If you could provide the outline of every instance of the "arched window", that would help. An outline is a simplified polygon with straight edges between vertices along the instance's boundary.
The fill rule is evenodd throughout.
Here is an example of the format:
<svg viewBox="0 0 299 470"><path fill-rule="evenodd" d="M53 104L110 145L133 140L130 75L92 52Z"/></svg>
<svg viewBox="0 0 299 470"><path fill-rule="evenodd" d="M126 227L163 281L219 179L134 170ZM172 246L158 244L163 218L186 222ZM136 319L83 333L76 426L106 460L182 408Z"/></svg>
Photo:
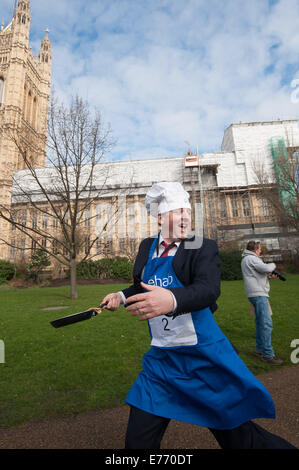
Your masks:
<svg viewBox="0 0 299 470"><path fill-rule="evenodd" d="M26 118L28 122L31 122L31 118L32 98L32 94L30 90L28 94L27 107L27 116Z"/></svg>
<svg viewBox="0 0 299 470"><path fill-rule="evenodd" d="M0 105L4 103L4 80L1 76L0 79Z"/></svg>
<svg viewBox="0 0 299 470"><path fill-rule="evenodd" d="M26 110L27 94L27 88L25 84L24 89L23 105L23 115L25 118L26 114Z"/></svg>
<svg viewBox="0 0 299 470"><path fill-rule="evenodd" d="M32 122L32 126L34 127L36 126L37 118L37 97L35 97L33 101L33 105Z"/></svg>

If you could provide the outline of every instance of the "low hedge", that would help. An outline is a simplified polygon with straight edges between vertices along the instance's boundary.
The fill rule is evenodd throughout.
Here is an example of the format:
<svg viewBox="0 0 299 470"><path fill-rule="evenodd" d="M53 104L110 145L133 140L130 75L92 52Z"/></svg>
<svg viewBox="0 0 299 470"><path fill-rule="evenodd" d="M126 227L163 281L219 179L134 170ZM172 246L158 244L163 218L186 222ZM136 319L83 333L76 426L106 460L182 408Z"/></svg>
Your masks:
<svg viewBox="0 0 299 470"><path fill-rule="evenodd" d="M15 268L13 264L8 261L2 260L0 260L0 283L3 283L7 281L12 279L15 273Z"/></svg>
<svg viewBox="0 0 299 470"><path fill-rule="evenodd" d="M118 257L116 258L107 258L95 261L91 260L80 263L77 268L77 275L78 279L123 279L131 281L132 279L133 263L126 258ZM237 250L232 250L230 251L220 251L219 254L222 262L221 267L221 280L242 280L241 261L241 252Z"/></svg>
<svg viewBox="0 0 299 470"><path fill-rule="evenodd" d="M238 250L232 250L230 251L220 251L219 254L222 262L221 267L221 279L230 281L233 280L242 280L243 278L241 268L242 253Z"/></svg>
<svg viewBox="0 0 299 470"><path fill-rule="evenodd" d="M133 263L126 258L118 257L116 258L106 258L98 260L90 260L80 263L77 267L77 275L78 279L124 279L130 281L132 280ZM221 280L238 280L242 279L241 264L241 252L235 250L230 251L220 251L219 254L222 262L221 267ZM69 278L69 271L67 275Z"/></svg>
<svg viewBox="0 0 299 470"><path fill-rule="evenodd" d="M126 258L118 257L113 259L107 258L94 261L92 260L85 261L81 263L77 266L77 275L78 279L117 279L132 280L133 263Z"/></svg>

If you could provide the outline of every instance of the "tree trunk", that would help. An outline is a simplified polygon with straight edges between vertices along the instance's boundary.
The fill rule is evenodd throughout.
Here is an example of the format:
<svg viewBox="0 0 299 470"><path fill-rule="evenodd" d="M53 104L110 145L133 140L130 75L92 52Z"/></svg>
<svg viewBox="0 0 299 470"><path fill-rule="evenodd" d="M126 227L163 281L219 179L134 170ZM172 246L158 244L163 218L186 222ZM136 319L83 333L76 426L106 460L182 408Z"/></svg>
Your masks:
<svg viewBox="0 0 299 470"><path fill-rule="evenodd" d="M77 281L76 264L77 266L76 259L74 258L72 258L70 262L70 298L72 299L76 299L78 298L77 285Z"/></svg>

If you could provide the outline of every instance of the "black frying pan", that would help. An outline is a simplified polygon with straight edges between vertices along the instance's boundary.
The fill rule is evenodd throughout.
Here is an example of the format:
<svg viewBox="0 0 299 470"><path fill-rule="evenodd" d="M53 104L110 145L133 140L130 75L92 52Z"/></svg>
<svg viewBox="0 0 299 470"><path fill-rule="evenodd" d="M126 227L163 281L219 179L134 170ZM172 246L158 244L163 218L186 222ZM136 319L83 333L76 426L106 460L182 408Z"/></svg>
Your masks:
<svg viewBox="0 0 299 470"><path fill-rule="evenodd" d="M82 321L87 320L101 313L103 308L107 305L108 302L102 304L97 308L92 308L85 311L66 316L52 321L50 322L53 327L57 328L61 327Z"/></svg>

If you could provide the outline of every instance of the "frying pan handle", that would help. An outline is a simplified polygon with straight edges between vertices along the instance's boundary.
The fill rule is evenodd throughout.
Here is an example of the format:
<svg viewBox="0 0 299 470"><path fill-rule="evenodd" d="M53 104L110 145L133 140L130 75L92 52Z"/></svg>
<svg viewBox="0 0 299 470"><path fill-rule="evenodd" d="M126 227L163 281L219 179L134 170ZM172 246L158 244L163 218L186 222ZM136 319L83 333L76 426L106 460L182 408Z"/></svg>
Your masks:
<svg viewBox="0 0 299 470"><path fill-rule="evenodd" d="M101 304L99 307L101 309L105 307L108 303L108 301L106 301L106 302Z"/></svg>

